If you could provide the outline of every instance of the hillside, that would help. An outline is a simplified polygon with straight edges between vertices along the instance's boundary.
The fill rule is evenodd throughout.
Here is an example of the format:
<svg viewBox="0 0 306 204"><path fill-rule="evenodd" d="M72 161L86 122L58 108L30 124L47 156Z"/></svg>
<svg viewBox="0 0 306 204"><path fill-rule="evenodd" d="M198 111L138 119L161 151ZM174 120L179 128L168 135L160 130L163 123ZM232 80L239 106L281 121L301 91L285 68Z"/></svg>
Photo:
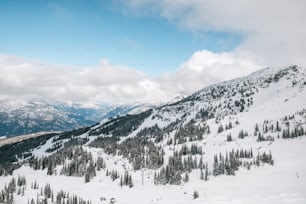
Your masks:
<svg viewBox="0 0 306 204"><path fill-rule="evenodd" d="M282 68L267 68L256 72L248 76L208 86L189 96L175 102L141 112L105 120L92 126L58 134L50 134L20 142L16 144L0 147L0 188L0 202L9 202L13 199L17 203L65 203L105 203L228 203L294 203L306 203L306 103L306 69L296 66Z"/></svg>

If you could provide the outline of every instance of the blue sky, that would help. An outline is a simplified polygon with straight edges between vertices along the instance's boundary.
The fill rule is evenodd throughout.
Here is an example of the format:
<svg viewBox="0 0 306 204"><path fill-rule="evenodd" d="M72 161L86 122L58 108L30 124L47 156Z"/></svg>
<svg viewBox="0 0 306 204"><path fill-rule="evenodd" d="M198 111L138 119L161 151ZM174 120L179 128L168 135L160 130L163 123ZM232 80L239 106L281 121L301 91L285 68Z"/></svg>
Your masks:
<svg viewBox="0 0 306 204"><path fill-rule="evenodd" d="M14 55L43 61L54 64L63 64L83 66L96 66L101 59L106 59L112 64L129 66L152 76L177 69L180 64L188 59L195 51L204 49L219 53L218 52L230 51L239 45L243 36L237 32L211 31L201 32L184 28L156 15L135 15L131 12L122 12L116 3L109 1L90 0L86 1L77 0L71 1L64 0L58 1L31 0L27 1L11 0L0 0L0 54Z"/></svg>
<svg viewBox="0 0 306 204"><path fill-rule="evenodd" d="M258 0L254 1L238 0L88 0L0 0L0 98L20 98L29 97L98 102L105 101L125 103L138 101L147 102L165 102L181 94L188 95L208 85L246 75L261 68L285 66L295 64L306 67L306 11L306 0Z"/></svg>

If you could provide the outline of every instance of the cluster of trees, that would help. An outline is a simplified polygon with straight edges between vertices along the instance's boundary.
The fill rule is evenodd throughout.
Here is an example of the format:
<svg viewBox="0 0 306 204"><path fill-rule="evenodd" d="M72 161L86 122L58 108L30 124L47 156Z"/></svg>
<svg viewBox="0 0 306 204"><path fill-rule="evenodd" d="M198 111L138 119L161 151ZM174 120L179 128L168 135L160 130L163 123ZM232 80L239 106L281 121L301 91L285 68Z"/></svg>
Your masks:
<svg viewBox="0 0 306 204"><path fill-rule="evenodd" d="M254 163L258 166L260 166L261 163L264 163L262 164L266 163L272 165L274 164L274 161L272 157L271 151L268 153L264 152L261 154L258 153L256 158L253 162L254 165Z"/></svg>
<svg viewBox="0 0 306 204"><path fill-rule="evenodd" d="M157 124L151 127L146 127L141 130L137 133L137 137L140 137L153 138L155 143L159 143L160 142L173 131L178 129L179 125L179 123L182 121L178 119L172 122L168 125L163 128L159 128ZM169 141L169 145L173 143L172 137ZM157 114L151 118L159 117L162 117ZM161 119L163 118L159 118Z"/></svg>
<svg viewBox="0 0 306 204"><path fill-rule="evenodd" d="M121 143L121 144L119 148L118 154L121 155L129 160L133 165L134 170L138 170L145 167L151 169L156 169L163 165L164 161L164 152L163 148L157 146L152 142L144 138L130 138Z"/></svg>
<svg viewBox="0 0 306 204"><path fill-rule="evenodd" d="M306 135L306 132L302 126L296 126L292 129L289 128L289 125L287 129L283 129L282 136L282 138L286 139L291 138L293 138L301 136Z"/></svg>
<svg viewBox="0 0 306 204"><path fill-rule="evenodd" d="M251 106L253 104L253 100L252 96L256 90L256 86L255 88L250 81L246 81L242 83L240 83L223 85L219 85L214 87L209 87L208 89L201 91L203 92L202 96L197 96L196 94L191 98L195 100L207 101L211 101L207 107L200 109L196 116L197 119L202 119L203 122L211 118L218 116L224 116L230 114L234 114L238 112L243 112L246 108ZM236 96L237 100L232 100L232 96ZM226 100L217 100L222 98Z"/></svg>
<svg viewBox="0 0 306 204"><path fill-rule="evenodd" d="M63 146L62 142L63 143L62 141L56 141L58 142L54 142L51 147L47 148L46 151L48 153L54 152L62 147Z"/></svg>
<svg viewBox="0 0 306 204"><path fill-rule="evenodd" d="M232 129L233 127L232 122L229 122L229 123L225 125L225 129L221 123L218 127L217 132L218 133L220 133L224 131L225 130Z"/></svg>
<svg viewBox="0 0 306 204"><path fill-rule="evenodd" d="M80 176L78 177L85 176L85 182L89 182L96 174L96 170L106 169L105 163L102 157L99 156L96 161L93 158L92 153L85 151L80 145L75 147L71 147L62 149L59 151L49 156L40 158L36 157L32 157L29 161L29 165L35 170L42 169L47 169L47 175L52 175L57 172L55 170L58 165L63 165L59 173L68 176Z"/></svg>
<svg viewBox="0 0 306 204"><path fill-rule="evenodd" d="M259 132L257 135L258 135L257 138L258 143L259 142L266 141L274 141L274 137L267 135L269 136L265 136Z"/></svg>
<svg viewBox="0 0 306 204"><path fill-rule="evenodd" d="M184 144L182 146L179 152L180 155L189 155L187 154L195 155L197 154L202 155L202 147L198 146L196 143L192 143L190 147L188 145Z"/></svg>
<svg viewBox="0 0 306 204"><path fill-rule="evenodd" d="M277 133L279 139L280 136L285 139L289 138L293 138L301 136L306 135L306 132L301 124L297 124L293 127L290 128L290 123L289 121L294 119L294 115L284 116L285 129L284 127L282 128L279 121L278 120L274 123L267 120L264 121L261 129L257 123L256 122L254 129L254 136L257 136L257 140L258 142L265 141L274 141L274 137L265 134L269 133Z"/></svg>
<svg viewBox="0 0 306 204"><path fill-rule="evenodd" d="M35 200L34 198L28 199L28 204L48 204L49 202L52 204L91 204L91 202L92 201L88 200L87 201L75 195L70 195L69 192L65 192L62 190L58 192L55 194L53 189L51 188L50 184L47 183L44 187L45 188L41 188L39 193L37 193L36 198ZM39 188L35 188L33 189L37 189Z"/></svg>
<svg viewBox="0 0 306 204"><path fill-rule="evenodd" d="M35 182L31 184L31 188L38 191L38 192L35 199L34 198L28 199L28 204L49 204L47 203L56 204L91 204L91 201L86 201L81 198L76 196L77 195L69 195L69 193L63 191L59 191L56 195L54 192L50 185L50 184L47 183L43 188L39 188L39 186L36 181ZM0 203L11 204L15 203L14 199L14 195L16 194L20 196L25 196L26 186L26 177L24 176L18 176L17 180L13 177L10 181L0 192Z"/></svg>
<svg viewBox="0 0 306 204"><path fill-rule="evenodd" d="M106 154L116 155L117 153L117 151L119 144L116 142L120 141L120 138L116 137L105 137L102 136L98 137L89 144L89 146L97 148L102 148Z"/></svg>
<svg viewBox="0 0 306 204"><path fill-rule="evenodd" d="M136 130L144 120L146 118L150 116L152 112L152 110L148 110L148 111L133 115L128 115L110 120L101 126L97 128L90 131L89 133L90 137L92 135L111 135L114 137L118 137L125 136L129 135L132 131Z"/></svg>
<svg viewBox="0 0 306 204"><path fill-rule="evenodd" d="M150 137L154 138L156 143L157 143L163 140L163 137L166 132L163 129L159 128L157 124L155 124L155 125L151 127L147 127L143 129L139 132L137 133L137 137Z"/></svg>
<svg viewBox="0 0 306 204"><path fill-rule="evenodd" d="M127 172L129 171L125 171L124 175L120 175L118 171L116 170L109 171L107 168L106 172L106 176L110 176L112 180L112 181L116 181L115 180L120 178L120 182L119 184L121 187L125 185L125 186L129 186L131 188L134 186L132 176Z"/></svg>
<svg viewBox="0 0 306 204"><path fill-rule="evenodd" d="M229 142L233 141L231 133L230 133L228 134L227 135L227 139L226 137L227 142Z"/></svg>
<svg viewBox="0 0 306 204"><path fill-rule="evenodd" d="M132 163L134 170L138 170L146 166L146 168L155 169L159 168L164 162L164 157L163 159L164 152L163 148L157 146L151 141L143 137L139 137L129 138L118 144L118 139L107 137L103 137L105 138L100 138L93 141L90 145L94 147L103 148L106 153L116 155L116 154L121 155L129 160L130 163Z"/></svg>
<svg viewBox="0 0 306 204"><path fill-rule="evenodd" d="M248 150L244 149L237 150L233 150L224 154L220 153L220 154L214 156L214 160L212 170L211 172L209 171L208 164L204 164L202 157L193 156L190 154L186 155L180 151L175 151L173 155L169 157L169 160L167 165L154 174L154 185L165 184L170 184L179 185L182 181L187 182L189 181L189 174L192 170L196 169L200 169L200 179L205 181L209 180L210 175L216 176L225 174L226 175L235 175L235 172L241 167L249 169L253 165L259 166L264 163L268 164L273 165L274 163L271 152L267 153L266 152L258 153L256 157L254 157L252 149Z"/></svg>
<svg viewBox="0 0 306 204"><path fill-rule="evenodd" d="M76 138L81 135L89 131L93 126L88 126L90 127L84 127L70 131L63 132L58 135L54 137L53 138L53 143L58 142L56 141L67 139L72 140L70 139Z"/></svg>
<svg viewBox="0 0 306 204"><path fill-rule="evenodd" d="M229 152L226 152L225 157L224 155L220 153L219 155L214 155L214 159L213 166L212 175L214 176L223 175L221 174L231 175L235 175L235 171L237 171L242 163L240 160L242 158L248 158L248 159L253 157L253 154L252 149L248 151L249 150L242 150L242 148L239 152L239 150L233 150Z"/></svg>
<svg viewBox="0 0 306 204"><path fill-rule="evenodd" d="M0 176L5 175L12 174L15 169L19 168L22 164L22 162L27 160L28 159L32 156L31 150L41 145L45 144L47 140L54 136L56 134L47 134L39 137L31 138L27 140L25 140L12 144L8 144L0 147Z"/></svg>
<svg viewBox="0 0 306 204"><path fill-rule="evenodd" d="M265 134L269 132L273 133L274 132L281 132L281 127L278 120L277 120L275 124L274 123L270 123L268 120L264 120L263 125L262 123L262 128L258 128L260 127L259 126L256 122L254 129L254 136L258 136L260 133L263 137L263 134ZM261 129L263 130L261 131L260 129Z"/></svg>
<svg viewBox="0 0 306 204"><path fill-rule="evenodd" d="M0 195L0 203L5 203L12 204L14 200L14 192L16 192L16 189L17 187L15 178L12 178L10 182L8 183L9 184L4 186L4 189L1 190Z"/></svg>
<svg viewBox="0 0 306 204"><path fill-rule="evenodd" d="M260 164L264 164L265 163L273 165L274 163L271 152L268 154L264 152L262 154L258 153L256 157L257 158L254 158L252 149L250 150L246 150L240 149L242 150L233 150L229 152L228 152L224 155L220 153L219 155L215 155L214 158L212 174L213 176L224 175L222 174L231 175L235 175L235 171L236 171L242 166L247 168L248 170L253 165L260 166Z"/></svg>
<svg viewBox="0 0 306 204"><path fill-rule="evenodd" d="M196 119L202 119L200 120L205 121L209 119L214 118L214 110L213 112L211 105L210 107L203 109L205 108L201 108L196 115Z"/></svg>
<svg viewBox="0 0 306 204"><path fill-rule="evenodd" d="M175 151L173 155L169 157L168 164L160 169L159 172L155 172L154 179L154 184L158 185L159 184L166 184L168 183L177 185L181 183L182 178L182 174L185 173L185 177L184 180L186 183L189 179L188 178L188 173L192 171L194 169L205 169L206 166L203 162L203 158L197 159L197 157L190 154L186 155L185 156L184 151Z"/></svg>
<svg viewBox="0 0 306 204"><path fill-rule="evenodd" d="M134 186L132 178L132 176L126 171L122 177L121 175L120 182L120 186L121 186L125 185L130 187L131 188Z"/></svg>
<svg viewBox="0 0 306 204"><path fill-rule="evenodd" d="M190 122L183 126L179 127L174 136L174 144L180 144L185 143L189 141L198 141L203 139L203 135L206 133L209 134L210 132L210 128L206 123L202 128L200 125L196 125L195 122L196 121L190 121Z"/></svg>
<svg viewBox="0 0 306 204"><path fill-rule="evenodd" d="M242 139L248 136L248 132L243 130L241 130L238 134L238 138Z"/></svg>
<svg viewBox="0 0 306 204"><path fill-rule="evenodd" d="M114 181L120 177L119 172L116 170L109 171L107 168L106 172L106 176L110 176L112 180L113 181Z"/></svg>
<svg viewBox="0 0 306 204"><path fill-rule="evenodd" d="M86 144L89 140L88 136L84 138L80 138L76 137L77 138L72 138L66 142L65 141L64 146L65 148L73 146L80 146Z"/></svg>

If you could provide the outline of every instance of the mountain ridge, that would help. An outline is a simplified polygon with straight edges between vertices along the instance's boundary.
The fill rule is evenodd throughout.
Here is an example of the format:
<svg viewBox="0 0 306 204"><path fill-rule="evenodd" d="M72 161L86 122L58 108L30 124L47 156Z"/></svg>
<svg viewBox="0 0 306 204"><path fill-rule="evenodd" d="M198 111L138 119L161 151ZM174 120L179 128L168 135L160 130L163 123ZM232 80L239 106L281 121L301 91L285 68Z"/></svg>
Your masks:
<svg viewBox="0 0 306 204"><path fill-rule="evenodd" d="M70 103L62 101L49 101L37 98L35 99L19 99L15 100L7 99L0 100L0 135L8 137L15 136L43 131L67 131L86 126L92 125L103 120L104 119L126 114L132 111L137 111L142 108L151 107L145 104L116 105L100 104L102 105L97 104L88 106L81 103Z"/></svg>
<svg viewBox="0 0 306 204"><path fill-rule="evenodd" d="M27 183L36 183L40 186L50 185L62 201L70 200L69 196L61 196L60 190L72 192L80 196L76 199L96 203L225 203L286 203L290 200L297 204L306 202L305 190L306 174L305 156L306 152L306 69L298 66L279 68L268 68L254 73L248 76L208 86L178 101L134 114L129 114L105 120L92 126L58 134L43 136L18 143L13 146L0 147L1 160L0 167L0 174L13 174L0 178L3 183L0 188L5 188L4 183L8 183L18 175L26 175ZM17 200L24 201L34 199L38 196L52 203L52 198L27 184L26 197L13 192Z"/></svg>

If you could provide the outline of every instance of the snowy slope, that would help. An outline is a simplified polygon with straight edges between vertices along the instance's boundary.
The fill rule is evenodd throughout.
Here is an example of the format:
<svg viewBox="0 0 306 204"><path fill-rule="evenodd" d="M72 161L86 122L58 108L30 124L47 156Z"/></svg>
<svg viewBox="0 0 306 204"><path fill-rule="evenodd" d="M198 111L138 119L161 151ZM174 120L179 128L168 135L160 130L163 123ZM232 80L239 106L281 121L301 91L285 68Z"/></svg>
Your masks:
<svg viewBox="0 0 306 204"><path fill-rule="evenodd" d="M50 137L36 147L28 150L36 159L48 158L47 164L52 170L52 175L48 175L49 168L35 170L35 162L26 163L9 175L0 177L0 189L5 188L13 177L17 179L18 175L26 175L27 182L24 194L13 193L16 203L25 203L33 198L36 204L37 195L41 201L46 198L39 189L49 183L55 194L61 190L74 194L93 203L188 203L273 203L293 203L298 204L306 203L306 97L306 69L295 66L283 68L267 68L245 77L212 85L178 101L134 115L129 115L104 121L90 128ZM77 155L75 145L82 146L83 155L91 155L87 161L85 175L80 171L69 176L65 170L75 162L72 156L66 158L59 162L72 149L72 155ZM95 175L87 182L83 182L91 162L96 165ZM133 186L120 185L120 177L127 173L132 179ZM104 167L98 170L98 161L103 157ZM163 176L163 170L167 171L165 179L155 179ZM30 187L36 182L39 186L38 190ZM114 171L119 174L118 178L112 179ZM207 179L201 176L207 169ZM238 157L230 154L238 150ZM237 169L231 166L224 167L228 164L237 165ZM78 161L79 169L84 164ZM193 197L196 190L198 197ZM184 164L190 158L189 164Z"/></svg>

